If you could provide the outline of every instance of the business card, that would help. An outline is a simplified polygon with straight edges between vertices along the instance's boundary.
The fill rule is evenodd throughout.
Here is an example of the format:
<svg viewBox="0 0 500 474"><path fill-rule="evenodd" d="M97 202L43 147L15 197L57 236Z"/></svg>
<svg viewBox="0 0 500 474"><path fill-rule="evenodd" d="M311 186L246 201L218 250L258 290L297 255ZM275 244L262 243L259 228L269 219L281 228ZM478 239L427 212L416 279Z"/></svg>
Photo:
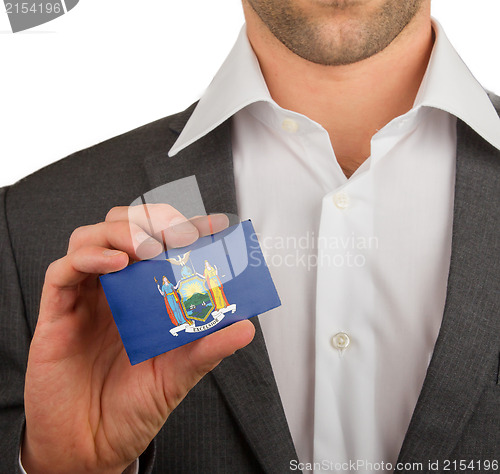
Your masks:
<svg viewBox="0 0 500 474"><path fill-rule="evenodd" d="M278 307L281 303L264 258L252 222L248 220L230 227L219 233L201 238L193 244L186 247L169 250L154 259L135 263L118 272L101 276L100 280L131 364L136 364L208 335L240 320L247 319Z"/></svg>

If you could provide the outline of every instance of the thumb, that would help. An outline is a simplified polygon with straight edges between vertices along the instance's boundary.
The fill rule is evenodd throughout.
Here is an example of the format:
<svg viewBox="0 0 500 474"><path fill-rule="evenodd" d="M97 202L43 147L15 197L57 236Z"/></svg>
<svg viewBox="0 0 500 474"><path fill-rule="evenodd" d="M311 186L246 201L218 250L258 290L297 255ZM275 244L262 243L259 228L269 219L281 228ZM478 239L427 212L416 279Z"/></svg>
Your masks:
<svg viewBox="0 0 500 474"><path fill-rule="evenodd" d="M155 368L158 372L156 376L161 376L167 405L173 409L184 397L191 388L207 373L218 365L222 359L231 355L251 342L255 334L255 326L248 320L243 320L198 340L157 357L155 361Z"/></svg>
<svg viewBox="0 0 500 474"><path fill-rule="evenodd" d="M193 370L201 371L206 373L211 370L224 358L231 355L236 351L248 345L253 339L255 332L255 326L248 320L243 320L199 340L199 344L193 346L188 354L188 358Z"/></svg>

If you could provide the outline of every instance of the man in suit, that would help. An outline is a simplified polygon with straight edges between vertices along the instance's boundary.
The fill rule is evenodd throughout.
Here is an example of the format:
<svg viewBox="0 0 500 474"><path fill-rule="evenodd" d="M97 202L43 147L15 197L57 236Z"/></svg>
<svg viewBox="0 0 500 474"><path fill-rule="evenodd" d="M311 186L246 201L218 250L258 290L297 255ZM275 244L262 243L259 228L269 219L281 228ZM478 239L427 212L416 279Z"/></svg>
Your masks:
<svg viewBox="0 0 500 474"><path fill-rule="evenodd" d="M244 0L247 25L225 66L197 106L79 153L3 190L0 220L2 376L1 419L3 437L0 447L3 473L19 469L19 447L26 472L121 472L126 469L153 472L343 472L354 462L358 472L375 471L382 461L399 471L436 472L466 460L468 469L489 470L499 458L499 352L497 212L500 122L491 102L463 68L437 24L431 25L428 0L316 1ZM277 264L272 270L286 310L253 323L246 321L134 367L129 365L96 275L119 270L132 261L160 253L159 234L148 235L142 212L124 207L149 190L195 173L207 210L253 216L263 237L309 237L321 243L335 236L345 247L309 245L307 257L318 256L315 268L300 268L301 254L291 268ZM191 223L170 206L150 206L148 214L171 246L188 244L207 231L204 222ZM376 236L376 246L359 245L366 236ZM270 256L289 260L275 244ZM359 258L349 265L349 250ZM227 225L221 216L216 227Z"/></svg>

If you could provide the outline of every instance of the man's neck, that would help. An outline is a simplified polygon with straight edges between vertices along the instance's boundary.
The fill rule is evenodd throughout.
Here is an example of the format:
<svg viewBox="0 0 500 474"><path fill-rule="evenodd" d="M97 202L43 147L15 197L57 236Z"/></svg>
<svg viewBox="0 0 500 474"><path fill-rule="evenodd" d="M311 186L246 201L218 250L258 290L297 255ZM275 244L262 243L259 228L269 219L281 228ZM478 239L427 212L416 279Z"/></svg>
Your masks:
<svg viewBox="0 0 500 474"><path fill-rule="evenodd" d="M253 11L245 11L247 22L247 34L258 59L271 96L282 107L302 114L322 125L328 133L338 161L347 177L351 176L354 172L370 155L370 142L373 135L393 119L411 109L427 66L432 48L433 38L429 11L420 11L396 39L383 51L369 58L354 64L342 66L322 66L303 59L292 52L274 37Z"/></svg>

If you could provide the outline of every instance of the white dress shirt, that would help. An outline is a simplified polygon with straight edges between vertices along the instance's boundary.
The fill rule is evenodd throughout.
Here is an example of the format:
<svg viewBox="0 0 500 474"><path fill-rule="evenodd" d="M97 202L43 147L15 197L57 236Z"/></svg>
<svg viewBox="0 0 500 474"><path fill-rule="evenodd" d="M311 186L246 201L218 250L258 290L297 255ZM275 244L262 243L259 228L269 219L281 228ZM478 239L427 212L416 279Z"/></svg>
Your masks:
<svg viewBox="0 0 500 474"><path fill-rule="evenodd" d="M271 98L244 28L232 51L200 101L169 155L173 156L232 116L233 120L233 153L239 215L252 219L283 305L259 318L290 430L301 464L292 464L308 472L344 472L356 462L356 472L373 472L377 468L367 463L384 463L387 470L393 469L418 398L442 320L450 261L456 149L456 119L463 120L492 145L500 149L500 120L486 94L465 66L437 22L433 21L436 39L427 71L411 111L393 120L371 138L371 155L349 179L343 174L325 128L304 116L279 107Z"/></svg>

